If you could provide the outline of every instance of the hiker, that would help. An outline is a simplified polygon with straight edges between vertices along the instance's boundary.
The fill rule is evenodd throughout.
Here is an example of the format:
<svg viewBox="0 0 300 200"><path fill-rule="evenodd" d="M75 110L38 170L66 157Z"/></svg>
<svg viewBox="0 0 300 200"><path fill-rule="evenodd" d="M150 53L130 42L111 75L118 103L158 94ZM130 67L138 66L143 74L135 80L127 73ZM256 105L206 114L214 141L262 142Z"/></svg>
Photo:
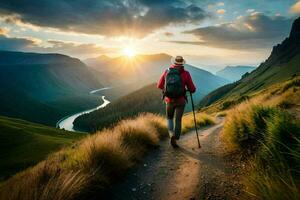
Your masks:
<svg viewBox="0 0 300 200"><path fill-rule="evenodd" d="M193 94L196 90L196 89L189 72L184 69L185 61L182 56L176 56L175 59L173 57L171 60L172 65L162 74L157 85L158 88L162 90L163 94L163 98L166 104L167 125L168 127L170 138L170 142L173 147L178 147L176 140L179 140L181 133L181 124L182 118L184 111L185 105L187 101L186 92L188 89ZM174 126L174 113L175 115L175 129Z"/></svg>

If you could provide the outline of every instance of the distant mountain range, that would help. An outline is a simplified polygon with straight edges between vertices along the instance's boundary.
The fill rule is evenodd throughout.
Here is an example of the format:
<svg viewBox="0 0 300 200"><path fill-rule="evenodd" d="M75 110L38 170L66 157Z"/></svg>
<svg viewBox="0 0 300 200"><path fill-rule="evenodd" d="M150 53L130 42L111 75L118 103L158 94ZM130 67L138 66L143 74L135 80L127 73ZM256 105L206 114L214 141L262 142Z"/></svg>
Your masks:
<svg viewBox="0 0 300 200"><path fill-rule="evenodd" d="M74 112L97 105L98 101L96 97L89 95L89 91L102 87L95 76L89 70L84 63L78 59L58 54L43 54L16 52L0 51L0 92L1 96L0 103L0 115L21 118L32 121L55 126L56 121L61 117Z"/></svg>
<svg viewBox="0 0 300 200"><path fill-rule="evenodd" d="M202 99L200 103L200 107L204 107L212 104L216 102L220 102L231 99L237 99L245 97L255 92L263 89L272 84L287 80L295 76L300 74L300 65L299 67L300 59L300 17L294 21L290 34L282 43L277 45L273 47L271 54L268 59L264 62L256 69L250 73L246 75L244 75L242 79L234 83L221 87L207 95L206 97Z"/></svg>
<svg viewBox="0 0 300 200"><path fill-rule="evenodd" d="M216 75L226 79L230 81L230 82L234 82L242 78L243 75L252 71L256 68L252 66L228 66L223 69L219 71L216 72Z"/></svg>
<svg viewBox="0 0 300 200"><path fill-rule="evenodd" d="M114 58L110 58L106 56L102 56L92 59L88 59L84 61L89 67L96 71L100 72L100 76L104 78L109 83L116 86L121 85L126 85L120 89L116 89L117 93L121 92L122 96L141 88L142 87L158 81L160 76L167 68L171 66L171 56L166 54L155 54L151 55L138 55L133 59L128 58L125 56ZM211 91L229 82L229 81L223 78L216 76L209 72L191 65L186 64L185 69L189 71L198 89L196 96L197 100L202 97Z"/></svg>

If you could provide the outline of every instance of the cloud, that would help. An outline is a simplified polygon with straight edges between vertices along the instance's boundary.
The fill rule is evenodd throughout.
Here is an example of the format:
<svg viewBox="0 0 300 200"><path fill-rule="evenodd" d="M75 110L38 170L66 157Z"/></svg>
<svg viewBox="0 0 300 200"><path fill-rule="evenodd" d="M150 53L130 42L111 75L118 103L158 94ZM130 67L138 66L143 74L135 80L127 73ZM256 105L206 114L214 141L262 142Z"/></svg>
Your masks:
<svg viewBox="0 0 300 200"><path fill-rule="evenodd" d="M226 12L226 10L224 9L218 9L216 12L219 14L225 14Z"/></svg>
<svg viewBox="0 0 300 200"><path fill-rule="evenodd" d="M44 47L38 46L32 49L41 52L42 52L65 53L71 55L80 55L78 56L93 54L98 54L115 53L119 51L119 49L115 48L106 48L93 44L84 44L80 43L68 42L53 40L49 40L48 43L52 46L48 47Z"/></svg>
<svg viewBox="0 0 300 200"><path fill-rule="evenodd" d="M271 17L267 16L262 13L257 12L245 17L240 17L235 21L231 23L226 23L214 26L208 26L187 31L183 32L187 34L193 34L200 39L197 41L172 41L172 42L188 44L203 45L215 47L219 48L240 49L262 49L271 47L275 44L281 41L284 37L288 35L293 20L279 16Z"/></svg>
<svg viewBox="0 0 300 200"><path fill-rule="evenodd" d="M247 13L251 13L255 12L255 9L247 9L246 11Z"/></svg>
<svg viewBox="0 0 300 200"><path fill-rule="evenodd" d="M36 1L26 0L0 0L0 15L10 18L10 23L19 22L26 24L30 24L34 26L55 28L64 31L68 31L109 36L129 35L142 37L156 30L171 24L197 23L210 16L203 9L195 5L188 4L183 0L166 0L162 1L158 0L79 0L75 1L65 0L56 1L50 0L40 0Z"/></svg>
<svg viewBox="0 0 300 200"><path fill-rule="evenodd" d="M218 2L217 5L220 6L224 6L226 4L223 2Z"/></svg>
<svg viewBox="0 0 300 200"><path fill-rule="evenodd" d="M4 28L0 28L0 36L3 35L7 35L8 31L8 30Z"/></svg>
<svg viewBox="0 0 300 200"><path fill-rule="evenodd" d="M71 42L67 42L52 40L47 41L48 46L46 47L41 45L41 41L37 39L33 38L18 38L10 37L7 35L1 34L3 31L3 29L0 29L0 50L15 51L30 51L42 53L61 53L76 56L92 55L96 55L110 53L115 53L120 50L116 48L106 48L93 44L86 44Z"/></svg>
<svg viewBox="0 0 300 200"><path fill-rule="evenodd" d="M14 38L8 37L7 32L3 32L3 29L0 29L0 43L0 50L14 51L19 50L24 50L28 48L31 48L37 45L37 41L32 39L22 38ZM1 34L1 33L5 33L3 34Z"/></svg>
<svg viewBox="0 0 300 200"><path fill-rule="evenodd" d="M296 2L290 9L290 12L294 14L300 14L300 1Z"/></svg>

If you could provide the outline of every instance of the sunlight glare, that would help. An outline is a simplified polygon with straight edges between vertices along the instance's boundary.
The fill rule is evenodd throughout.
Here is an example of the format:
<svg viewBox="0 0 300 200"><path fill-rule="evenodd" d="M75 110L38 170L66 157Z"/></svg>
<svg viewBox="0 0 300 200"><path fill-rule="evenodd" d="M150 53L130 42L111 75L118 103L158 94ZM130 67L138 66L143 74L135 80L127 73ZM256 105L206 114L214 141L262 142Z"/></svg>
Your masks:
<svg viewBox="0 0 300 200"><path fill-rule="evenodd" d="M123 51L124 55L125 55L130 58L133 58L136 54L135 48L134 50L132 47L127 47L123 49Z"/></svg>

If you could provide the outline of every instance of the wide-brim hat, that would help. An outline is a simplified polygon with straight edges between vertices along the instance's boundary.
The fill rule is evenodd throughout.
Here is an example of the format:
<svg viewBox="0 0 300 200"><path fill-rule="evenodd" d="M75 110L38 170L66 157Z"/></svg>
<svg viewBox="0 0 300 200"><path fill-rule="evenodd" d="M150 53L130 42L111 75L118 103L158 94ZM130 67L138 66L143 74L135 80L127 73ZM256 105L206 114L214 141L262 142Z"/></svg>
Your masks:
<svg viewBox="0 0 300 200"><path fill-rule="evenodd" d="M172 57L171 59L171 63L177 65L182 65L186 63L186 62L182 56L175 56L177 57Z"/></svg>

